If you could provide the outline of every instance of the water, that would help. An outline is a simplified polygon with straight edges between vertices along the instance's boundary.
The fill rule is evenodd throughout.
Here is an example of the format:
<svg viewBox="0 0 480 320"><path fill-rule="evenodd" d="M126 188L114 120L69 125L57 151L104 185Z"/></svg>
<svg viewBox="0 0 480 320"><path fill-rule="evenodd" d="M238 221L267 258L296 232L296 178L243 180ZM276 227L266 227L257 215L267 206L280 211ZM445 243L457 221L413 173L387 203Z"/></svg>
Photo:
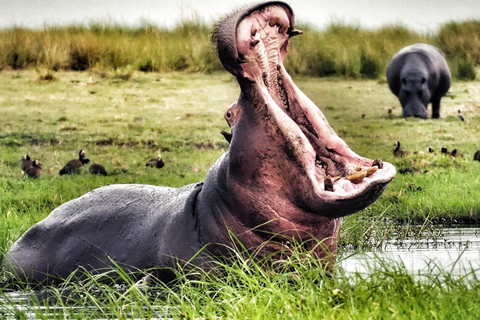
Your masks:
<svg viewBox="0 0 480 320"><path fill-rule="evenodd" d="M407 240L399 241L394 239L386 242L382 249L373 251L359 253L345 252L340 259L342 268L349 274L356 272L363 274L367 274L372 268L380 264L391 263L389 264L400 266L410 274L420 277L434 274L448 273L455 278L466 276L470 277L475 276L480 279L480 228L448 228L441 231L438 235L433 238L426 238L418 240Z"/></svg>

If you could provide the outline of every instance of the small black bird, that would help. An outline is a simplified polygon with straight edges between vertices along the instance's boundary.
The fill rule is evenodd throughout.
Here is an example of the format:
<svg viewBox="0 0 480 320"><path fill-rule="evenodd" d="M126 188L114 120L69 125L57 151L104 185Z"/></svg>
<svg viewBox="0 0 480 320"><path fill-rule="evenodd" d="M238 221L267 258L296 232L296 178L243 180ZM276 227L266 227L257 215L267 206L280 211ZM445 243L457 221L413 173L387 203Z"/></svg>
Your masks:
<svg viewBox="0 0 480 320"><path fill-rule="evenodd" d="M442 147L441 149L441 153L444 154L448 155L449 153L447 148L446 147Z"/></svg>
<svg viewBox="0 0 480 320"><path fill-rule="evenodd" d="M37 160L34 160L31 165L30 167L25 170L25 174L34 179L39 178L42 173L42 167L41 163Z"/></svg>
<svg viewBox="0 0 480 320"><path fill-rule="evenodd" d="M462 157L463 155L456 150L458 149L454 149L450 154L451 156L458 157Z"/></svg>
<svg viewBox="0 0 480 320"><path fill-rule="evenodd" d="M85 164L89 163L90 160L85 156L85 149L84 151L83 149L79 151L79 158L77 159L73 159L67 162L67 163L59 172L60 175L76 173L79 173L83 166Z"/></svg>
<svg viewBox="0 0 480 320"><path fill-rule="evenodd" d="M233 136L232 137L232 133L230 133L224 130L223 130L219 133L221 133L229 144L231 143L231 140Z"/></svg>
<svg viewBox="0 0 480 320"><path fill-rule="evenodd" d="M432 147L428 147L427 152L430 153L434 153L434 149Z"/></svg>
<svg viewBox="0 0 480 320"><path fill-rule="evenodd" d="M90 173L97 175L100 175L107 176L107 173L105 169L102 164L96 163L94 163L90 165L89 169Z"/></svg>
<svg viewBox="0 0 480 320"><path fill-rule="evenodd" d="M146 164L146 166L149 166L155 168L160 168L164 167L164 162L162 158L161 154L158 154L157 158L153 158L149 160Z"/></svg>
<svg viewBox="0 0 480 320"><path fill-rule="evenodd" d="M477 150L473 157L474 161L480 161L480 149L478 150Z"/></svg>
<svg viewBox="0 0 480 320"><path fill-rule="evenodd" d="M463 114L462 115L461 110L458 110L457 116L461 121L465 121Z"/></svg>
<svg viewBox="0 0 480 320"><path fill-rule="evenodd" d="M26 170L30 167L32 166L32 162L30 156L26 154L27 155L23 155L21 161L21 166L22 174L25 174Z"/></svg>
<svg viewBox="0 0 480 320"><path fill-rule="evenodd" d="M400 149L400 142L398 141L396 141L394 145L395 147L395 149L393 151L393 155L396 157L403 157L406 153L405 151Z"/></svg>

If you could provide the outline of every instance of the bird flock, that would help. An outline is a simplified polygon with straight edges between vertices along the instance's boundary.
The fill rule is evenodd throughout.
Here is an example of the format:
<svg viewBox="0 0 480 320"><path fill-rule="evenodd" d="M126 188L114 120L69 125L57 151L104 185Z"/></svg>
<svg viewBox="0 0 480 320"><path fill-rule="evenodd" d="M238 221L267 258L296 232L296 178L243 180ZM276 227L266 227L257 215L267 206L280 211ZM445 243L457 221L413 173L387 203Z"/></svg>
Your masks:
<svg viewBox="0 0 480 320"><path fill-rule="evenodd" d="M21 163L21 169L23 177L28 177L36 179L40 177L42 173L42 165L38 159L33 160L29 155L26 154L22 156ZM80 173L83 167L91 161L87 158L85 150L81 149L78 154L78 159L71 159L60 169L59 174L64 175L76 174ZM99 175L108 176L107 172L103 165L99 163L92 163L89 168L90 173L95 175ZM161 154L158 154L158 156L149 160L146 164L147 166L160 169L165 165Z"/></svg>
<svg viewBox="0 0 480 320"><path fill-rule="evenodd" d="M393 155L397 158L410 154L408 151L401 149L401 145L399 140L394 143ZM440 150L441 154L454 157L463 157L463 153L458 152L457 148L451 151L448 151L448 148L444 147L443 146ZM474 153L473 158L474 161L480 161L480 149ZM434 149L430 147L428 147L426 152L428 153L434 153ZM422 151L418 152L414 152L416 153L420 153L421 154L426 153Z"/></svg>

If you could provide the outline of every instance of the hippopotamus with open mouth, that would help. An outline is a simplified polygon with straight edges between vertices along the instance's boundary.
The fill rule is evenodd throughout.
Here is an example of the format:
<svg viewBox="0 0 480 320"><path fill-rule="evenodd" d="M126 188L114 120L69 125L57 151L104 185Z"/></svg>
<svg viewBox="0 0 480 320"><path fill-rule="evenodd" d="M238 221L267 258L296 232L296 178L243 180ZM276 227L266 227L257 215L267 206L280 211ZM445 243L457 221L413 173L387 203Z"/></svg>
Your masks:
<svg viewBox="0 0 480 320"><path fill-rule="evenodd" d="M301 33L294 28L294 14L287 4L277 1L254 5L229 15L218 24L214 39L223 66L237 78L241 91L238 100L224 113L232 132L229 151L221 156L210 169L204 183L191 184L178 189L148 185L112 185L99 188L60 206L44 219L29 229L8 251L3 260L3 266L30 283L46 282L56 278L64 278L80 267L93 272L112 267L113 261L128 270L148 269L153 267L172 268L179 266L198 266L208 270L212 256L229 256L233 241L240 241L245 248L260 258L279 252L293 240L298 242L320 259L335 256L338 234L342 217L363 209L375 201L395 175L395 168L389 163L362 157L354 153L332 129L319 109L295 85L283 66L283 62L291 37Z"/></svg>
<svg viewBox="0 0 480 320"><path fill-rule="evenodd" d="M442 97L446 94L450 87L451 83L451 74L445 57L441 50L431 45L422 43L418 43L406 47L397 52L390 61L387 70L387 79L389 87L394 94L399 98L403 111L403 117L417 117L427 119L427 107L430 102L432 105L432 118L440 118L440 102Z"/></svg>

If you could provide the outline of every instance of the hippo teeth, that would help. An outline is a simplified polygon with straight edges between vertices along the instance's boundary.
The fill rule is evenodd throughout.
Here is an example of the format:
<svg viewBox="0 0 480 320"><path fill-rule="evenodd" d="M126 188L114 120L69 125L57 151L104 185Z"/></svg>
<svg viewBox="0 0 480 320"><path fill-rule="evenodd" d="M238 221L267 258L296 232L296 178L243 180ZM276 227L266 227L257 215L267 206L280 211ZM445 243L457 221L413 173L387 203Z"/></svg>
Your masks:
<svg viewBox="0 0 480 320"><path fill-rule="evenodd" d="M285 143L280 151L289 150L284 158L291 162L286 164L292 168L292 172L296 172L315 194L325 196L326 191L328 199L345 199L355 197L366 191L370 186L385 185L394 177L395 169L389 164L385 163L385 171L381 160L372 160L359 156L349 149L348 145L335 133L317 106L296 86L283 66L283 60L288 51L288 46L292 37L303 34L294 28L294 17L288 6L275 2L264 6L259 6L257 10L251 11L236 24L235 45L236 53L233 57L238 64L233 66L228 58L221 61L227 69L238 78L244 92L249 92L249 99L255 112L262 115L263 119L274 122L279 126L275 129L268 128L265 132L269 137L283 137ZM219 55L226 46L220 42Z"/></svg>

